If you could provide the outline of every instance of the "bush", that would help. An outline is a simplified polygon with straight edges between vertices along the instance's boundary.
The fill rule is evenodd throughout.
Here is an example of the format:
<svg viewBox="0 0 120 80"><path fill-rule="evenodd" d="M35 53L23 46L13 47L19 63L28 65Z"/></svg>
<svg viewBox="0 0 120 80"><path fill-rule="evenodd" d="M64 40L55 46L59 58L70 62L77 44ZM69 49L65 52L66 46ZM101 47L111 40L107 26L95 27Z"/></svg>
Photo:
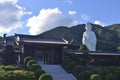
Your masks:
<svg viewBox="0 0 120 80"><path fill-rule="evenodd" d="M101 78L99 74L93 74L90 76L90 80L101 80Z"/></svg>
<svg viewBox="0 0 120 80"><path fill-rule="evenodd" d="M21 70L17 71L7 71L4 75L4 79L2 80L35 80L35 76L33 72Z"/></svg>
<svg viewBox="0 0 120 80"><path fill-rule="evenodd" d="M2 75L0 75L0 80L4 80L4 76Z"/></svg>
<svg viewBox="0 0 120 80"><path fill-rule="evenodd" d="M67 71L70 72L71 72L72 68L73 70L76 65L77 64L73 61L70 62L68 62L68 64L66 66Z"/></svg>
<svg viewBox="0 0 120 80"><path fill-rule="evenodd" d="M27 62L27 66L30 70L30 67L33 65L31 64L36 64L37 62L35 60L31 60Z"/></svg>
<svg viewBox="0 0 120 80"><path fill-rule="evenodd" d="M105 78L107 80L119 80L118 77L119 76L114 75L116 74L110 73L106 75Z"/></svg>
<svg viewBox="0 0 120 80"><path fill-rule="evenodd" d="M42 74L39 78L39 80L53 80L52 76L48 74Z"/></svg>
<svg viewBox="0 0 120 80"><path fill-rule="evenodd" d="M96 71L94 70L86 70L80 73L81 75L81 79L84 80L89 80L91 75L94 74L96 74Z"/></svg>
<svg viewBox="0 0 120 80"><path fill-rule="evenodd" d="M65 65L73 60L69 59L71 58L65 58L63 61L63 65Z"/></svg>
<svg viewBox="0 0 120 80"><path fill-rule="evenodd" d="M33 57L29 56L28 56L24 58L24 64L28 65L26 64L31 60L33 60Z"/></svg>
<svg viewBox="0 0 120 80"><path fill-rule="evenodd" d="M41 75L46 73L44 70L40 69L36 69L34 72L35 75L37 79L41 76Z"/></svg>
<svg viewBox="0 0 120 80"><path fill-rule="evenodd" d="M34 71L38 69L41 69L41 66L38 64L32 64L30 68L30 70Z"/></svg>
<svg viewBox="0 0 120 80"><path fill-rule="evenodd" d="M78 50L84 51L88 51L88 49L86 45L81 44L80 47L80 49Z"/></svg>
<svg viewBox="0 0 120 80"><path fill-rule="evenodd" d="M111 73L111 72L108 67L104 67L100 69L100 74L103 80L105 80L106 75L110 73Z"/></svg>
<svg viewBox="0 0 120 80"><path fill-rule="evenodd" d="M117 50L120 51L120 46L119 47L118 45Z"/></svg>
<svg viewBox="0 0 120 80"><path fill-rule="evenodd" d="M7 70L18 70L19 69L20 71L20 67L18 66L9 65L7 66L3 66L2 69Z"/></svg>
<svg viewBox="0 0 120 80"><path fill-rule="evenodd" d="M85 68L79 65L75 65L75 66L72 71L74 74L78 74L82 72L84 69Z"/></svg>

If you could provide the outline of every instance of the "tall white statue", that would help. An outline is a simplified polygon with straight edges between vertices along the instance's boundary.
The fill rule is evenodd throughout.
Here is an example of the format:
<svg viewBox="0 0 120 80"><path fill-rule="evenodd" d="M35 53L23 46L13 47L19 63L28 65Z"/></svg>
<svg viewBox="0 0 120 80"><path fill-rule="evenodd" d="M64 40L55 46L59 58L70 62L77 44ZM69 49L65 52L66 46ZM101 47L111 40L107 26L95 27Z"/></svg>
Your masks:
<svg viewBox="0 0 120 80"><path fill-rule="evenodd" d="M85 26L86 31L83 33L82 44L86 45L86 46L89 50L90 51L96 51L96 46L97 40L95 34L92 30L92 27L90 23L88 22Z"/></svg>

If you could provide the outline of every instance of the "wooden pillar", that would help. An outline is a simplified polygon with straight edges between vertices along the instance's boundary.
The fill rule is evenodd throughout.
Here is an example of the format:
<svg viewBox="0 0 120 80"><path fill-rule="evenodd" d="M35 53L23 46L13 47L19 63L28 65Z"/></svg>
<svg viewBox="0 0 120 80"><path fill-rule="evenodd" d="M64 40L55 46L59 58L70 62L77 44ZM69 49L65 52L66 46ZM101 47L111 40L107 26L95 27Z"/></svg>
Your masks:
<svg viewBox="0 0 120 80"><path fill-rule="evenodd" d="M21 51L20 60L21 58L20 63L23 64L24 64L24 56L25 58L24 51L24 45L22 43L21 47Z"/></svg>

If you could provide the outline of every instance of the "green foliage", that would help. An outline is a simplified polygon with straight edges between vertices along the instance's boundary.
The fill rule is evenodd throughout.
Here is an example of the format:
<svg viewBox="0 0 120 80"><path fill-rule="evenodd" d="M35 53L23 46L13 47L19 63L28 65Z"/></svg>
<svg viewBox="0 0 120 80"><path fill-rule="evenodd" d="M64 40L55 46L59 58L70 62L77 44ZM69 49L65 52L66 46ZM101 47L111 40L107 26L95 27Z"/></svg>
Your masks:
<svg viewBox="0 0 120 80"><path fill-rule="evenodd" d="M114 24L108 27L106 27L107 29L117 32L120 39L120 24Z"/></svg>
<svg viewBox="0 0 120 80"><path fill-rule="evenodd" d="M99 74L93 74L90 76L90 80L101 80L101 78Z"/></svg>
<svg viewBox="0 0 120 80"><path fill-rule="evenodd" d="M82 45L84 44L80 45L80 50L83 51L88 51L88 48L84 45Z"/></svg>
<svg viewBox="0 0 120 80"><path fill-rule="evenodd" d="M94 66L95 67L91 66L86 67L82 65L81 64L82 60L86 61L84 62L89 61L87 62L91 61L91 56L88 55L90 54L86 54L83 56L76 55L78 56L76 56L72 54L67 55L69 54L66 54L63 62L63 66L66 71L72 73L77 79L78 80L90 80L90 76L93 74L99 74L101 78L101 80L120 80L120 67L119 66L117 67L107 67L109 66L105 67L102 67L98 66L100 67L96 67ZM119 60L117 59L116 59L115 63L117 60L119 63ZM119 58L117 56L116 56L116 58Z"/></svg>
<svg viewBox="0 0 120 80"><path fill-rule="evenodd" d="M91 75L96 73L96 71L92 70L85 70L79 74L81 74L81 76L82 80L89 80L89 79Z"/></svg>
<svg viewBox="0 0 120 80"><path fill-rule="evenodd" d="M44 70L40 69L36 69L34 72L35 75L37 79L41 76L41 75L46 73Z"/></svg>
<svg viewBox="0 0 120 80"><path fill-rule="evenodd" d="M112 73L108 73L110 74L106 74L105 78L107 79L105 80L120 80L118 79L117 79L117 75L116 75Z"/></svg>
<svg viewBox="0 0 120 80"><path fill-rule="evenodd" d="M72 71L73 73L78 74L82 72L83 70L84 72L84 67L83 67L79 65L75 65L75 66Z"/></svg>
<svg viewBox="0 0 120 80"><path fill-rule="evenodd" d="M2 69L7 70L20 70L20 67L19 66L7 65L8 66L3 66Z"/></svg>
<svg viewBox="0 0 120 80"><path fill-rule="evenodd" d="M101 46L97 46L97 50L106 51L116 51L117 48L115 47L118 45L116 45L120 40L120 24L116 25L112 25L107 27L103 27L99 25L92 24L93 28L94 33L95 32L98 42L97 43ZM84 30L85 32L85 24L81 24L79 25L73 26L69 28L67 27L58 27L54 29L50 30L39 35L37 36L45 37L60 38L62 37L69 41L71 41L72 37L73 38L75 43L78 45L82 44L81 41L82 43L82 39L81 35L82 37ZM105 43L102 43L101 45L101 42L99 41L103 40ZM112 44L109 44L109 46L105 46L108 44L107 41L108 42ZM111 48L112 45L112 50ZM107 43L106 45L105 42L106 43Z"/></svg>
<svg viewBox="0 0 120 80"><path fill-rule="evenodd" d="M97 50L106 51L117 51L117 48L118 44L113 42L114 41L111 42L103 40L98 40L97 46Z"/></svg>
<svg viewBox="0 0 120 80"><path fill-rule="evenodd" d="M64 65L69 64L67 63L71 61L71 60L68 56L66 58L65 56L63 63Z"/></svg>
<svg viewBox="0 0 120 80"><path fill-rule="evenodd" d="M120 51L120 46L119 47L118 45L117 50Z"/></svg>
<svg viewBox="0 0 120 80"><path fill-rule="evenodd" d="M41 66L38 64L32 64L30 68L30 70L34 71L38 69L41 69Z"/></svg>
<svg viewBox="0 0 120 80"><path fill-rule="evenodd" d="M16 64L17 57L15 52L14 51L14 47L11 45L2 46L5 48L1 53L1 59L0 60L1 64L7 65L11 65Z"/></svg>
<svg viewBox="0 0 120 80"><path fill-rule="evenodd" d="M120 73L119 75L120 71L120 68L118 67L104 67L99 70L97 70L101 72L99 72L103 80L119 80L120 78Z"/></svg>
<svg viewBox="0 0 120 80"><path fill-rule="evenodd" d="M35 80L35 78L34 73L29 71L20 70L18 71L8 71L5 73L4 73L3 77L4 79L2 80Z"/></svg>
<svg viewBox="0 0 120 80"><path fill-rule="evenodd" d="M52 76L48 74L42 74L39 78L39 80L53 80Z"/></svg>
<svg viewBox="0 0 120 80"><path fill-rule="evenodd" d="M0 75L0 80L4 80L4 76L2 75Z"/></svg>
<svg viewBox="0 0 120 80"><path fill-rule="evenodd" d="M36 60L30 60L27 62L27 66L30 70L30 68L32 65L37 63Z"/></svg>
<svg viewBox="0 0 120 80"><path fill-rule="evenodd" d="M72 72L69 70L73 70L73 69L76 65L77 64L73 61L69 62L68 63L66 66L67 71L70 72L68 71Z"/></svg>
<svg viewBox="0 0 120 80"><path fill-rule="evenodd" d="M26 64L31 60L33 60L33 57L29 56L28 56L24 58L24 64Z"/></svg>

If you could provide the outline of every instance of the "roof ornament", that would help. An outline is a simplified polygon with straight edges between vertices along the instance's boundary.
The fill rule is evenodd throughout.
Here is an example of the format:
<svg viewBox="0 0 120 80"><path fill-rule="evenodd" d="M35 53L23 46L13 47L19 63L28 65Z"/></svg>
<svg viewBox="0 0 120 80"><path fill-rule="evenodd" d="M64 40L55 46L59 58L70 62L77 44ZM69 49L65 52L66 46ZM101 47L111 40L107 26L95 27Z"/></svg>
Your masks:
<svg viewBox="0 0 120 80"><path fill-rule="evenodd" d="M5 45L7 41L6 40L6 35L8 34L4 34L3 37L3 42Z"/></svg>
<svg viewBox="0 0 120 80"><path fill-rule="evenodd" d="M66 43L68 44L70 42L68 41L62 37L62 40Z"/></svg>

